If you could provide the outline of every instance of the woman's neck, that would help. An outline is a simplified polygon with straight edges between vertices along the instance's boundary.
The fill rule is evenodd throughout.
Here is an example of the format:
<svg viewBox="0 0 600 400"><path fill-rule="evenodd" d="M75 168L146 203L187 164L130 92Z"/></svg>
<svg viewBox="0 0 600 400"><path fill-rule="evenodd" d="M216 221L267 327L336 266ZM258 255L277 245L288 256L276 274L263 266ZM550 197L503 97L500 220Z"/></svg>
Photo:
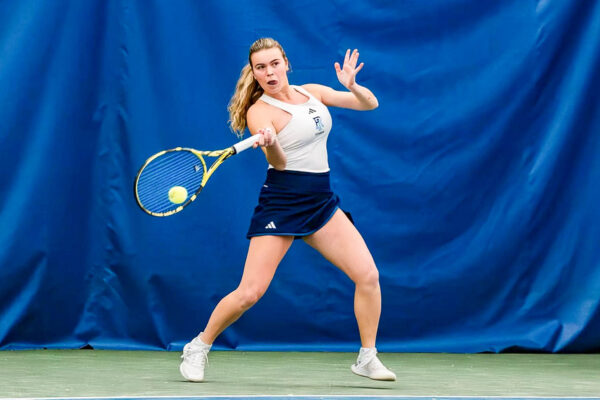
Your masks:
<svg viewBox="0 0 600 400"><path fill-rule="evenodd" d="M304 104L309 99L303 94L294 89L291 85L287 85L276 93L271 94L267 93L268 96L275 99L285 103L292 104Z"/></svg>

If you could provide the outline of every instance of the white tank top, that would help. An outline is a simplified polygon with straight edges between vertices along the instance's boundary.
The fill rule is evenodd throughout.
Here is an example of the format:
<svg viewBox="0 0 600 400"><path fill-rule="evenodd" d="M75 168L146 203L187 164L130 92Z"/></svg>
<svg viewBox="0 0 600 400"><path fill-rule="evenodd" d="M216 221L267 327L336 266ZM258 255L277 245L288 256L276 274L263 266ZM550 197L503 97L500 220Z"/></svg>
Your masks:
<svg viewBox="0 0 600 400"><path fill-rule="evenodd" d="M332 124L332 120L327 107L302 87L289 86L308 97L307 102L300 104L289 104L278 100L264 94L259 99L287 112L293 116L286 126L277 133L278 140L286 156L286 170L320 173L329 171L328 159L326 146L328 137ZM268 168L274 168L270 164Z"/></svg>

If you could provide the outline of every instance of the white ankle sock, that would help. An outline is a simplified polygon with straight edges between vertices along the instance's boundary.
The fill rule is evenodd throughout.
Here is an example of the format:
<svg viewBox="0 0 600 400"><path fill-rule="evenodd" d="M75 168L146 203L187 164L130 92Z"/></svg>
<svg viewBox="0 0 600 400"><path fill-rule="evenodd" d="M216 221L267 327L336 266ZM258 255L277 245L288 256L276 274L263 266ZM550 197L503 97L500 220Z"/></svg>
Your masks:
<svg viewBox="0 0 600 400"><path fill-rule="evenodd" d="M377 354L377 349L374 347L369 348L361 347L359 353L357 361L365 361L371 358Z"/></svg>
<svg viewBox="0 0 600 400"><path fill-rule="evenodd" d="M200 336L202 333L202 332L197 336L193 340L195 344L199 345L208 350L210 350L211 346L212 346L211 344L207 344L201 340Z"/></svg>

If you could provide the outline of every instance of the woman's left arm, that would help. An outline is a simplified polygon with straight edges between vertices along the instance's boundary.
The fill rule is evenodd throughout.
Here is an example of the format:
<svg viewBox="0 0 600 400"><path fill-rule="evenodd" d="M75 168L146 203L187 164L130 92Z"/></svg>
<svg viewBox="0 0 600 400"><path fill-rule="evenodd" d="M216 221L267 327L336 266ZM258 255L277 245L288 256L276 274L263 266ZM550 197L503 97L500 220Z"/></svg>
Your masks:
<svg viewBox="0 0 600 400"><path fill-rule="evenodd" d="M339 62L334 64L337 76L341 84L349 90L348 92L337 91L327 86L315 84L307 84L302 86L320 100L325 105L352 109L357 110L371 110L378 107L378 101L374 94L367 88L356 83L356 75L363 67L364 63L357 64L359 54L356 48L351 54L349 48L345 56L343 66L340 68Z"/></svg>

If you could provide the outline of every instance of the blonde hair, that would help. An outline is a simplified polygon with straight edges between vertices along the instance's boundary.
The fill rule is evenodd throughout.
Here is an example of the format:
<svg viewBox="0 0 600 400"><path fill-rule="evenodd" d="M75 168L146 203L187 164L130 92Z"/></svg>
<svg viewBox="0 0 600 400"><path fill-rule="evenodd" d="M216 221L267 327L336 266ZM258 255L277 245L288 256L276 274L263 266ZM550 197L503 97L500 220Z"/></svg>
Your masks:
<svg viewBox="0 0 600 400"><path fill-rule="evenodd" d="M264 91L255 79L253 75L251 57L254 53L264 49L277 48L281 51L284 61L288 62L285 52L280 44L275 40L271 38L260 38L252 44L249 51L248 62L243 68L237 83L235 91L228 105L229 117L229 123L232 130L238 137L242 137L247 126L246 115L249 108L253 104L260 98Z"/></svg>

